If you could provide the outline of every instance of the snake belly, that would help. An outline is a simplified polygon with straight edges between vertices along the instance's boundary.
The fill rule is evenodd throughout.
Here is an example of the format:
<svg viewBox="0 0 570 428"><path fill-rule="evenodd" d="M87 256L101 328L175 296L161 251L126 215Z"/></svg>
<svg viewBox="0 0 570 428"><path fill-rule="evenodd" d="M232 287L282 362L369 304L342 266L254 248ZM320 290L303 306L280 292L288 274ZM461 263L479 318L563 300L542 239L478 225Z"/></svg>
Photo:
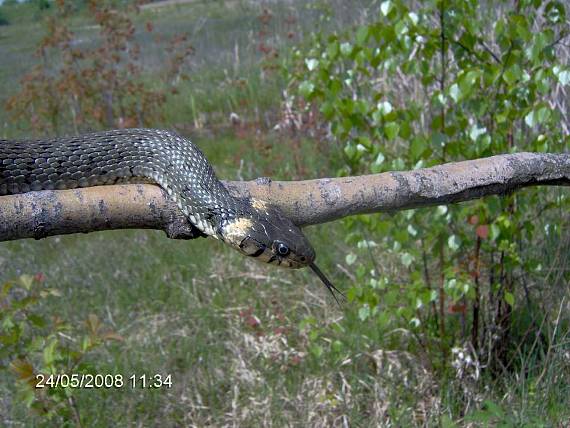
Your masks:
<svg viewBox="0 0 570 428"><path fill-rule="evenodd" d="M239 212L243 201L232 196L217 178L211 165L198 147L173 131L146 129L124 129L51 139L20 141L0 140L0 196L44 190L60 190L123 183L153 182L161 186L176 203L192 224L205 234L216 237L215 226L211 220L214 214L226 218Z"/></svg>

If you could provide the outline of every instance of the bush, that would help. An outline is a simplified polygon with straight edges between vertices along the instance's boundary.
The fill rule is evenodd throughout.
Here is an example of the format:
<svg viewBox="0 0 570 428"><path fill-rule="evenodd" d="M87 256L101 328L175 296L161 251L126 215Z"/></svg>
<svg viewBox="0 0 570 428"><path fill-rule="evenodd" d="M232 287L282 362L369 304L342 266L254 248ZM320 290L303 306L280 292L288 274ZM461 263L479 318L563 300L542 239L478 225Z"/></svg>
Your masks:
<svg viewBox="0 0 570 428"><path fill-rule="evenodd" d="M96 373L96 364L88 360L89 356L107 342L124 340L117 333L105 328L95 314L90 314L83 325L71 325L56 315L48 316L45 312L45 305L62 295L57 288L46 286L44 274L39 273L34 276L22 275L16 280L6 282L0 286L0 344L0 372L13 377L15 397L28 408L33 409L32 414L39 415L47 421L58 420L58 425L79 423L81 410L76 406L74 399L77 390L69 385L55 385L54 379L64 379Z"/></svg>
<svg viewBox="0 0 570 428"><path fill-rule="evenodd" d="M169 55L167 83L172 87L150 85L140 62L140 48L135 39L136 30L132 17L133 12L138 10L136 6L115 6L113 1L88 1L88 17L100 28L98 44L88 49L75 42L76 36L71 29L70 22L77 2L63 0L54 5L54 12L46 18L47 31L38 48L38 54L47 59L22 78L20 91L6 102L6 109L12 112L14 119L30 123L33 129L42 133L82 132L102 128L149 126L162 120L163 108L170 89L174 90L174 86L193 51L186 35L177 36L166 49ZM152 32L152 25L146 25L146 32ZM174 75L177 79L169 80Z"/></svg>
<svg viewBox="0 0 570 428"><path fill-rule="evenodd" d="M322 120L330 123L329 139L336 142L335 162L341 175L415 169L442 163L518 151L565 151L570 140L561 125L569 101L558 94L570 83L570 69L560 42L568 35L565 6L559 2L514 2L508 6L489 8L475 1L455 2L429 1L412 10L405 1L382 1L375 21L341 34L315 34L310 47L297 51L298 65L292 77L297 94L305 101L298 104L319 112ZM489 361L492 374L514 367L519 346L515 337L543 335L539 326L554 320L550 303L544 289L556 290L565 280L552 284L539 278L552 260L544 254L568 251L560 216L567 218L569 199L555 192L535 190L470 203L402 212L388 220L380 216L345 219L349 242L357 248L344 261L356 272L357 282L348 294L358 305L357 315L362 322L374 322L381 331L405 329L417 338L415 344L444 370L450 370L452 349L469 349L473 361ZM525 332L512 332L514 315L527 306L535 309Z"/></svg>
<svg viewBox="0 0 570 428"><path fill-rule="evenodd" d="M5 15L3 11L0 8L0 26L10 25L8 24L10 23L8 19Z"/></svg>

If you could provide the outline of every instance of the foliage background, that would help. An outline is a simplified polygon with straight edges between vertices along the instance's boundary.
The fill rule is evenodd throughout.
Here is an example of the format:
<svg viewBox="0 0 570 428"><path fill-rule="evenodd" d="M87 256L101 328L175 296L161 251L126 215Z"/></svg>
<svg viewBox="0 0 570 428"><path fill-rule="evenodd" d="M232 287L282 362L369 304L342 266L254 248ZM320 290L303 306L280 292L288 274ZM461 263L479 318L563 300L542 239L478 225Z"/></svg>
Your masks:
<svg viewBox="0 0 570 428"><path fill-rule="evenodd" d="M94 426L141 421L174 425L445 425L563 426L568 423L570 350L568 344L569 239L568 191L549 187L452 206L354 218L307 229L324 270L350 298L344 309L336 308L316 279L306 272L277 271L242 258L214 242L171 242L158 232L124 231L0 244L1 279L5 284L0 295L0 412L6 425L59 424ZM173 5L157 2L138 9L132 2L57 1L5 2L0 11L0 89L2 138L75 133L114 127L146 126L175 128L199 143L222 177L247 179L262 175L290 179L411 169L511 151L568 151L568 5L563 2L517 1L503 3L366 1L191 1ZM29 377L37 373L172 374L172 388L70 389L34 390Z"/></svg>

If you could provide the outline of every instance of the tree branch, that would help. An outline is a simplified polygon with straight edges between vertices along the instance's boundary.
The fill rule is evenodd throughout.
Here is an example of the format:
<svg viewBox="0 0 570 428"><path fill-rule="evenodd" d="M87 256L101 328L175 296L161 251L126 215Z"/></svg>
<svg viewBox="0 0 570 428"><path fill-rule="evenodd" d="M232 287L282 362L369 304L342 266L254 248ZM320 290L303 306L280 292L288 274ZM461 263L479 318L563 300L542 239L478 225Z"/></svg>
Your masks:
<svg viewBox="0 0 570 428"><path fill-rule="evenodd" d="M247 182L224 182L231 193L237 196L263 199L280 208L299 226L328 222L350 215L400 210L467 201L485 196L507 194L526 186L545 185L570 185L570 154L517 153L442 165L430 168L401 172L390 172L372 175L285 182L262 178ZM53 235L114 229L141 228L164 230L170 238L189 239L202 235L189 224L178 209L158 186L147 184L104 186L58 191L45 191L0 197L0 241L28 238L41 238Z"/></svg>

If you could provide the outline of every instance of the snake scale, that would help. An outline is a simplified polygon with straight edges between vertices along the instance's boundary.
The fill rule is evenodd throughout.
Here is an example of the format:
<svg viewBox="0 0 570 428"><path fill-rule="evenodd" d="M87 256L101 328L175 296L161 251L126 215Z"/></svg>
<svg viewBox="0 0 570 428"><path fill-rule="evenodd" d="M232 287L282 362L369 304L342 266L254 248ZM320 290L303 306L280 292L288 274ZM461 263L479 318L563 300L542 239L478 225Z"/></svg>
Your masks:
<svg viewBox="0 0 570 428"><path fill-rule="evenodd" d="M60 190L123 183L151 182L159 185L178 206L191 224L205 235L221 240L245 255L264 262L291 268L311 267L336 299L334 290L341 294L315 264L315 253L311 245L300 229L278 209L261 200L233 197L216 176L213 168L199 148L185 138L172 131L148 129L123 129L59 138L23 141L0 140L0 196L45 190Z"/></svg>

